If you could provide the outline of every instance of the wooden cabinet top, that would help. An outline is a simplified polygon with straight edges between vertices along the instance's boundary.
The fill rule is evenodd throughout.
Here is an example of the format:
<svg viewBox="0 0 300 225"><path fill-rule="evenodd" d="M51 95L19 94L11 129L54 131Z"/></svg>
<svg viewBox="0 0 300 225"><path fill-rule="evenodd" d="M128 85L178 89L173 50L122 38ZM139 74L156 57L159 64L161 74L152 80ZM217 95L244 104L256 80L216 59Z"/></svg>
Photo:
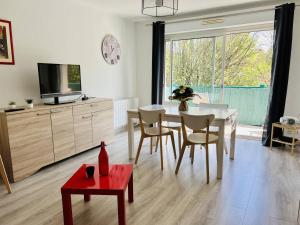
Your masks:
<svg viewBox="0 0 300 225"><path fill-rule="evenodd" d="M112 99L110 98L91 98L89 99L84 101L80 100L76 101L77 102L63 104L55 105L48 105L42 104L34 105L34 108L30 109L26 108L26 106L18 107L19 108L25 108L24 110L9 112L8 112L3 111L9 108L4 108L0 109L0 114L12 115L16 114L32 112L43 110L61 108L67 107L80 105L84 104L88 104L98 102L112 101Z"/></svg>

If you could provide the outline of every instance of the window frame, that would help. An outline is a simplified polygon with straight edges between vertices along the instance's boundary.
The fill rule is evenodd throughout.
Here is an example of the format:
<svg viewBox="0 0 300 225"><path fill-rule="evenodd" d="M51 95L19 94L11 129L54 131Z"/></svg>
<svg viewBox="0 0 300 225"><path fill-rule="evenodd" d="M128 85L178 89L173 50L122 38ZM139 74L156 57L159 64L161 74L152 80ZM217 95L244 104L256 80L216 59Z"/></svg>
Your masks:
<svg viewBox="0 0 300 225"><path fill-rule="evenodd" d="M224 100L224 82L225 64L226 42L226 36L232 34L245 33L274 30L274 22L267 22L265 23L247 25L243 25L225 28L219 29L210 29L184 33L166 34L165 37L165 53L167 49L166 46L166 42L170 42L170 79L171 89L169 95L173 94L172 93L173 77L173 42L176 41L187 40L198 39L209 38L213 38L214 44L214 49L213 56L215 61L216 38L223 37L222 56L222 80L221 84L222 90L220 98L222 104ZM163 104L170 103L170 102L166 97L165 84L166 86L166 74L164 77L163 100ZM212 88L214 89L215 84L214 83L214 77L212 77ZM213 75L215 75L215 63L213 69ZM165 73L166 69L164 72Z"/></svg>

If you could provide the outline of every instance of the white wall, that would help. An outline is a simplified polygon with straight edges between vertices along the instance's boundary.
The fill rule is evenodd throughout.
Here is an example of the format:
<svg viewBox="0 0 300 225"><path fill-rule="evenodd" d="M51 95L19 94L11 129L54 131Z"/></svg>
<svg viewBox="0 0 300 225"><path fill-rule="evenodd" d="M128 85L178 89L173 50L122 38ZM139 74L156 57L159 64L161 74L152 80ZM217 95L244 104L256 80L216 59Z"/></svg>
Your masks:
<svg viewBox="0 0 300 225"><path fill-rule="evenodd" d="M112 15L108 15L90 6L81 3L75 0L28 0L24 1L16 0L0 0L0 18L12 21L13 37L15 52L15 65L0 65L0 107L6 106L9 100L16 100L18 104L24 104L24 99L30 97L34 97L35 101L40 101L37 68L37 62L76 64L81 64L82 81L83 91L91 96L116 98L131 97L136 95L136 77L135 38L134 33L135 27L133 22ZM101 53L101 42L105 34L112 34L119 40L121 47L121 60L118 65L112 66L107 64L103 59Z"/></svg>
<svg viewBox="0 0 300 225"><path fill-rule="evenodd" d="M152 55L152 26L146 25L150 22L137 22L135 28L136 26L137 53L137 95L140 99L140 105L146 105L151 103L151 97ZM196 21L186 22L167 24L165 30L166 28L166 35L171 36L175 34L178 35L181 33L195 32L202 33L206 32L207 33L212 34L213 30L218 29L217 33L224 33L229 27L233 28L238 25L242 25L249 26L254 24L269 23L274 20L274 12L270 11L265 12L246 14L237 16L225 17L224 20L225 20L223 24L207 25L202 25L200 21Z"/></svg>
<svg viewBox="0 0 300 225"><path fill-rule="evenodd" d="M152 74L152 26L147 26L143 23L136 23L136 42L137 46L136 49L137 65L136 69L137 79L137 95L139 98L139 104L144 105L151 104L151 96Z"/></svg>
<svg viewBox="0 0 300 225"><path fill-rule="evenodd" d="M288 89L285 110L285 115L294 116L298 116L300 113L300 10L299 6L297 6L295 12L294 18L293 33L293 40L292 47L291 60L289 78Z"/></svg>

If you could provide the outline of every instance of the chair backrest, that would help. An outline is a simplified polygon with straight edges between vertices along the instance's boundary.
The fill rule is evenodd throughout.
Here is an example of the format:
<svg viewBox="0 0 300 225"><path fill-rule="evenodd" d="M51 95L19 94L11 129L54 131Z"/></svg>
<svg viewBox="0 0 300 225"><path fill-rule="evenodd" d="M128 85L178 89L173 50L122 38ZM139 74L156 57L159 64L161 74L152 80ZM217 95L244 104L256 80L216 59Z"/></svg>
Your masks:
<svg viewBox="0 0 300 225"><path fill-rule="evenodd" d="M208 108L224 109L228 109L229 107L229 105L227 104L217 104L205 103L201 103L200 102L199 107Z"/></svg>
<svg viewBox="0 0 300 225"><path fill-rule="evenodd" d="M206 128L211 124L215 117L214 114L202 115L193 115L185 113L183 113L181 114L182 118L182 121L183 125L184 125L190 129L195 131L196 130L201 130Z"/></svg>
<svg viewBox="0 0 300 225"><path fill-rule="evenodd" d="M139 108L139 111L140 119L147 124L153 124L159 122L164 115L166 111L163 109L147 110Z"/></svg>
<svg viewBox="0 0 300 225"><path fill-rule="evenodd" d="M202 103L209 103L210 101L209 97L209 93L195 93L197 92L194 93L195 95L192 101L194 105L195 104L198 105Z"/></svg>

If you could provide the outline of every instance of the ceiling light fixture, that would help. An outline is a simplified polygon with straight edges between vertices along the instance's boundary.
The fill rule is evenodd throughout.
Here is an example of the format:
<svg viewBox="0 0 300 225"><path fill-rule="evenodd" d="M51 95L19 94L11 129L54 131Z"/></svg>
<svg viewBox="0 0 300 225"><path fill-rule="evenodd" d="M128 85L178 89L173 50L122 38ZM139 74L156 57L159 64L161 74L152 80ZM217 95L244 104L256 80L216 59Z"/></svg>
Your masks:
<svg viewBox="0 0 300 225"><path fill-rule="evenodd" d="M178 10L178 0L142 0L142 14L154 17L158 17L171 16L176 14Z"/></svg>

